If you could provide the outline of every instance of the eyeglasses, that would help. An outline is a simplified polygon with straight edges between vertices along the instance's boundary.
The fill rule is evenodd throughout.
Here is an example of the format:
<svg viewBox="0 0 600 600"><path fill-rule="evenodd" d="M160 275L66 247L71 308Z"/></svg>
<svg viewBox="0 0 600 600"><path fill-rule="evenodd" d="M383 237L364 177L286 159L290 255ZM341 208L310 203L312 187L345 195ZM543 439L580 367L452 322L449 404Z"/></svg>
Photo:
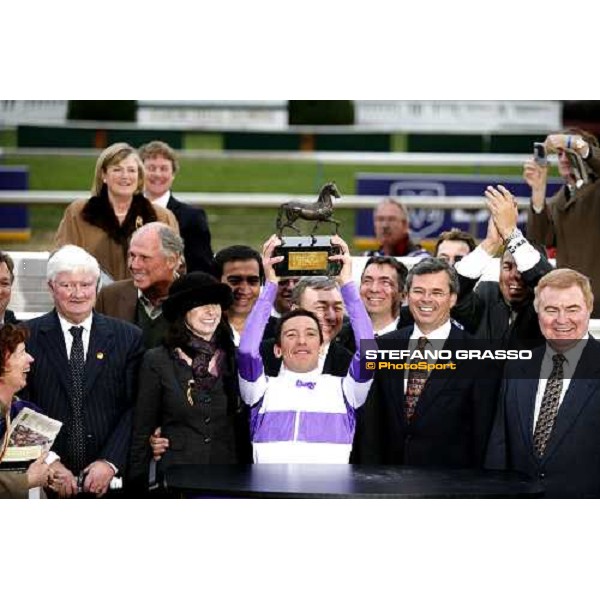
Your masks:
<svg viewBox="0 0 600 600"><path fill-rule="evenodd" d="M295 286L299 281L300 278L283 278L278 281L278 286L281 287Z"/></svg>
<svg viewBox="0 0 600 600"><path fill-rule="evenodd" d="M232 286L238 286L245 282L246 283L251 286L256 286L260 285L260 276L241 276L233 275L226 278L227 282Z"/></svg>

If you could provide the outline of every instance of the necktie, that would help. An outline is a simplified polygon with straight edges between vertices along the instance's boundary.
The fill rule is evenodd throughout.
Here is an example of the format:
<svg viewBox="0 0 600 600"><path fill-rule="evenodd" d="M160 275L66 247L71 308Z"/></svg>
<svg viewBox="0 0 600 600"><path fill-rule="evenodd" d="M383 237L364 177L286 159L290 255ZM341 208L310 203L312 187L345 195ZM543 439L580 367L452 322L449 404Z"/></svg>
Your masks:
<svg viewBox="0 0 600 600"><path fill-rule="evenodd" d="M547 382L542 401L539 415L535 426L533 442L535 451L538 457L542 457L545 451L547 443L553 429L559 406L559 400L562 390L564 374L563 373L563 364L566 358L561 354L555 354L553 357L553 368Z"/></svg>
<svg viewBox="0 0 600 600"><path fill-rule="evenodd" d="M405 399L405 414L407 421L410 421L413 416L416 409L416 406L428 377L428 370L414 370L410 369L408 378ZM427 337L421 336L418 341L417 348L418 351L423 352L428 341Z"/></svg>
<svg viewBox="0 0 600 600"><path fill-rule="evenodd" d="M84 352L82 335L83 327L73 327L69 329L73 339L69 364L71 380L71 411L69 427L67 432L71 457L71 470L76 476L86 465L86 453L83 414L84 372Z"/></svg>

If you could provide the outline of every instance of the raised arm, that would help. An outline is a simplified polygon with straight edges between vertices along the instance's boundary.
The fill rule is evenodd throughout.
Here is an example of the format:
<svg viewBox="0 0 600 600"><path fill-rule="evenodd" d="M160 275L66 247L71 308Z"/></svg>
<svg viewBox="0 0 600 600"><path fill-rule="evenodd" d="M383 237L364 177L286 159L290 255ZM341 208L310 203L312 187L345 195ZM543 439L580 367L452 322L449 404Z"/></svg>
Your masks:
<svg viewBox="0 0 600 600"><path fill-rule="evenodd" d="M272 266L284 257L272 257L272 253L275 247L281 243L278 237L274 235L263 245L263 264L266 281L264 288L247 319L240 340L238 351L238 368L241 394L245 403L251 406L257 403L264 393L266 382L263 363L260 353L260 344L276 297L278 279Z"/></svg>
<svg viewBox="0 0 600 600"><path fill-rule="evenodd" d="M352 262L348 247L344 240L337 235L332 238L332 243L340 246L343 254L330 257L330 261L337 261L342 263L342 268L337 278L346 310L349 317L357 349L352 359L348 373L342 383L345 396L350 405L356 408L360 407L365 401L372 382L372 372L368 372L365 378L361 378L360 359L360 339L374 339L374 334L371 320L361 299L358 288L352 278Z"/></svg>

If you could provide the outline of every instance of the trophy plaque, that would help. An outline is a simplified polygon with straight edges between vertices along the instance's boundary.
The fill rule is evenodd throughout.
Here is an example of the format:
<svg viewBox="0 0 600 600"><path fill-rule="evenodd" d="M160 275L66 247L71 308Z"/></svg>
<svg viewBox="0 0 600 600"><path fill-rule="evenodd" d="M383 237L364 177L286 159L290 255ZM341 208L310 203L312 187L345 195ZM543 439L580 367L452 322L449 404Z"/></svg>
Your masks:
<svg viewBox="0 0 600 600"><path fill-rule="evenodd" d="M274 250L274 256L284 256L284 261L274 265L275 273L280 277L293 277L313 275L335 276L341 271L342 263L337 261L329 261L327 257L341 253L341 247L331 244L330 236L314 235L320 223L331 223L335 225L335 233L338 234L339 222L333 219L333 197L340 198L340 194L334 183L328 183L322 187L316 202L310 203L295 201L282 204L279 209L276 225L278 235L283 243ZM302 231L295 225L296 220L315 221L310 235L302 235ZM295 236L282 236L284 228L290 228L301 235Z"/></svg>

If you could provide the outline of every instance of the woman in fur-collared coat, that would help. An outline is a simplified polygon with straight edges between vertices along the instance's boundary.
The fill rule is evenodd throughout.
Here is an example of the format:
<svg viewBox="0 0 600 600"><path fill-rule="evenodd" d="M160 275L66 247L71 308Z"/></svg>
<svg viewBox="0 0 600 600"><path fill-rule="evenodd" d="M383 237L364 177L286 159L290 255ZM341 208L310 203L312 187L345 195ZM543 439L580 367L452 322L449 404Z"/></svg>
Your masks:
<svg viewBox="0 0 600 600"><path fill-rule="evenodd" d="M127 268L127 253L130 236L137 229L148 222L159 221L166 223L178 232L179 228L175 217L169 210L152 204L142 193L144 178L143 165L135 149L124 143L118 143L110 146L103 151L97 160L91 198L87 200L78 200L67 206L54 240L56 248L66 244L75 244L85 249L97 259L101 267L103 284L131 277Z"/></svg>

